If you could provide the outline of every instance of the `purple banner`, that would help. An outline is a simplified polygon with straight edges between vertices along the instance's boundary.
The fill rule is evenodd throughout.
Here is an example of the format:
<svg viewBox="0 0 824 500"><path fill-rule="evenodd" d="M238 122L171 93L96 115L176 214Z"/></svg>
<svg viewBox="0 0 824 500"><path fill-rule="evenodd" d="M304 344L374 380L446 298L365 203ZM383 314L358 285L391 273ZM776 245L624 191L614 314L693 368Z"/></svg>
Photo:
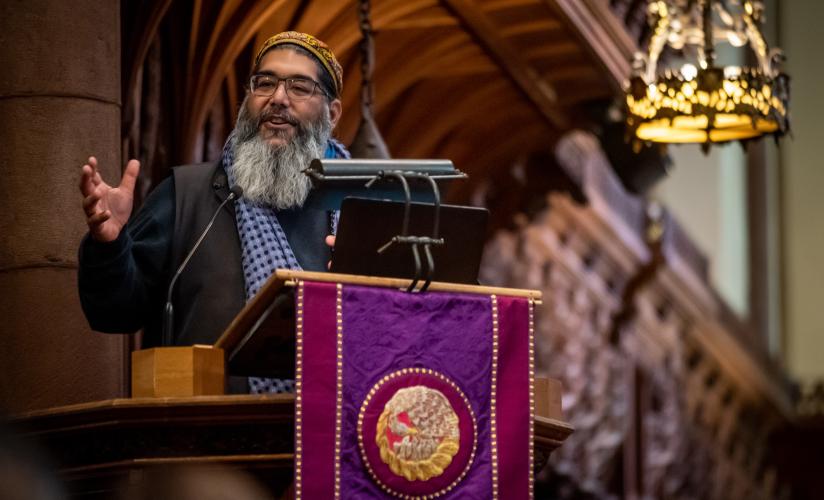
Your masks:
<svg viewBox="0 0 824 500"><path fill-rule="evenodd" d="M508 297L498 297L499 345L497 379L498 394L497 401L498 458L499 476L499 491L506 492L505 497L515 499L532 498L532 438L531 434L533 415L531 396L532 392L532 377L529 336L530 327L529 304L527 300Z"/></svg>
<svg viewBox="0 0 824 500"><path fill-rule="evenodd" d="M399 369L417 367L431 369L456 382L468 399L476 418L478 437L474 463L460 485L461 498L491 499L491 479L489 435L489 399L492 326L490 300L488 296L435 293L420 295L385 289L345 286L343 292L344 367L343 377L345 385L341 458L344 481L341 487L344 498L357 498L361 495L382 496L381 489L365 469L358 446L357 419L360 408L369 391L382 377Z"/></svg>
<svg viewBox="0 0 824 500"><path fill-rule="evenodd" d="M412 294L391 289L346 285L336 290L334 285L304 284L303 330L297 365L303 374L297 397L302 403L302 453L296 456L306 473L295 484L301 488L297 498L381 498L395 496L474 499L507 498L531 498L531 430L530 306L526 300L474 294L437 293Z"/></svg>
<svg viewBox="0 0 824 500"><path fill-rule="evenodd" d="M328 498L335 485L335 465L336 351L336 311L337 285L328 283L301 282L297 292L296 331L296 394L295 437L295 480L296 498Z"/></svg>

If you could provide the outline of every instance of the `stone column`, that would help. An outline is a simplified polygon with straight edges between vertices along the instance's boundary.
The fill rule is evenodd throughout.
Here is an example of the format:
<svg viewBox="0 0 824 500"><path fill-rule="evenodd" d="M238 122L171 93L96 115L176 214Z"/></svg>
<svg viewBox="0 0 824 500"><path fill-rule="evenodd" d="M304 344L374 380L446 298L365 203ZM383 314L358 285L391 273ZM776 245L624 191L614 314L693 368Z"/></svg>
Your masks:
<svg viewBox="0 0 824 500"><path fill-rule="evenodd" d="M0 353L0 412L17 412L122 396L126 389L126 336L92 333L82 315L76 285L77 247L86 230L78 187L79 169L90 154L98 156L104 177L116 183L120 176L120 2L105 0L5 0L0 3L0 203Z"/></svg>

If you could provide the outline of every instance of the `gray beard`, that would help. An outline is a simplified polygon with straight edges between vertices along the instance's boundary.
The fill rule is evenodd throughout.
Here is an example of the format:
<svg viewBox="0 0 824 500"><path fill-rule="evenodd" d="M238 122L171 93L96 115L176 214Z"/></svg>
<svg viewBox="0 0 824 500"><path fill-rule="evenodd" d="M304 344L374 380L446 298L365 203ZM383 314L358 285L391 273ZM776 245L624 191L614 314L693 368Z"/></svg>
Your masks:
<svg viewBox="0 0 824 500"><path fill-rule="evenodd" d="M263 139L260 133L260 117L250 116L245 100L241 106L235 130L234 161L232 169L235 184L243 189L243 197L252 203L269 206L279 210L302 207L311 190L311 181L302 171L307 168L313 159L323 157L331 131L331 125L328 107L324 106L322 114L316 122L298 123L296 133L292 140L281 146L272 146Z"/></svg>

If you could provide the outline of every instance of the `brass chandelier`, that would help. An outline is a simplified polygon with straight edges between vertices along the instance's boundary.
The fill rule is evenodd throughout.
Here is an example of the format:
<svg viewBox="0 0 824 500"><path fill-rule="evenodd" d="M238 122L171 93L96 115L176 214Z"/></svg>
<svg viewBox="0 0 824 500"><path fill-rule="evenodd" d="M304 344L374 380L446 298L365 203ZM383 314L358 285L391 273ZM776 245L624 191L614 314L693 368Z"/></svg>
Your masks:
<svg viewBox="0 0 824 500"><path fill-rule="evenodd" d="M781 71L780 65L784 58L780 49L769 49L759 28L763 18L763 4L761 0L650 0L647 12L651 30L647 53L636 53L633 74L627 86L626 96L628 129L637 142L676 143L703 143L705 152L710 144L752 139L768 134L779 137L788 131L789 77ZM751 67L716 66L716 45L726 43L737 48L750 47L758 64ZM668 46L687 61L678 69L658 70L662 53Z"/></svg>

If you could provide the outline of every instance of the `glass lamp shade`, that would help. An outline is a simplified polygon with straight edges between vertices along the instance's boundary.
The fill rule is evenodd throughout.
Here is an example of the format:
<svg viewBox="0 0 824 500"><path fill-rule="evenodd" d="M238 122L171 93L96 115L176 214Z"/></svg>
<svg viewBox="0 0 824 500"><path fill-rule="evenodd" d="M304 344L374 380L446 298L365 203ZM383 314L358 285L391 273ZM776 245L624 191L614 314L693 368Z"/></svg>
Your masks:
<svg viewBox="0 0 824 500"><path fill-rule="evenodd" d="M737 140L747 140L767 134L782 134L787 128L787 77L783 73L776 79L768 79L754 70L746 70L736 77L723 77L723 71L717 68L699 70L695 78L687 79L677 73L669 73L661 77L655 83L647 85L638 75L632 79L626 99L629 128L637 140L661 143L722 143Z"/></svg>
<svg viewBox="0 0 824 500"><path fill-rule="evenodd" d="M647 53L636 53L635 70L626 87L627 126L636 142L679 143L722 143L737 140L747 140L770 134L779 137L788 131L789 77L779 70L784 54L778 49L769 49L758 27L762 19L763 5L760 0L649 0L648 10L651 32ZM716 43L728 42L733 47L750 47L757 63L751 67L719 67L715 62ZM659 71L659 63L666 47L688 60L679 70Z"/></svg>

